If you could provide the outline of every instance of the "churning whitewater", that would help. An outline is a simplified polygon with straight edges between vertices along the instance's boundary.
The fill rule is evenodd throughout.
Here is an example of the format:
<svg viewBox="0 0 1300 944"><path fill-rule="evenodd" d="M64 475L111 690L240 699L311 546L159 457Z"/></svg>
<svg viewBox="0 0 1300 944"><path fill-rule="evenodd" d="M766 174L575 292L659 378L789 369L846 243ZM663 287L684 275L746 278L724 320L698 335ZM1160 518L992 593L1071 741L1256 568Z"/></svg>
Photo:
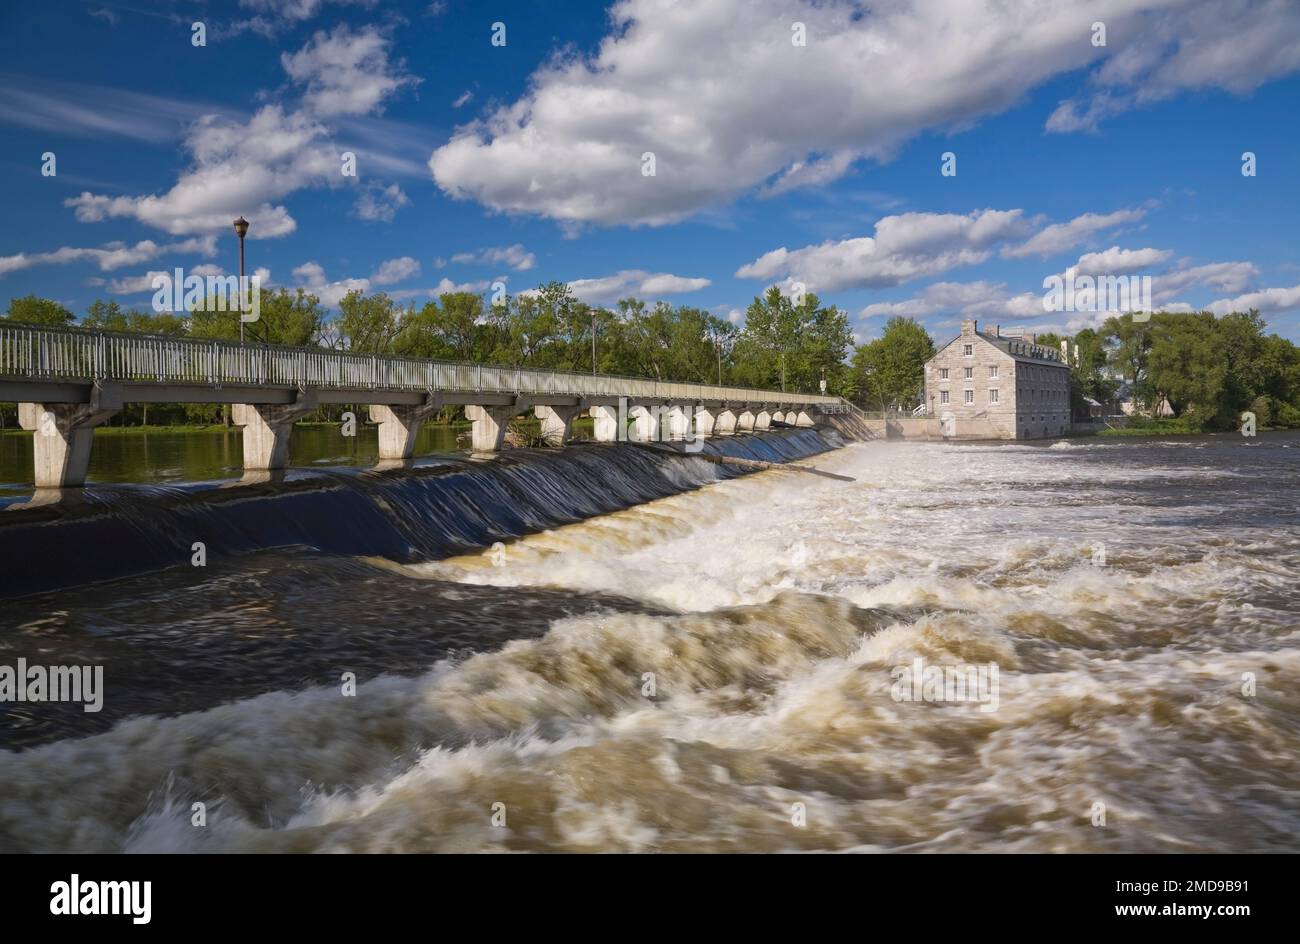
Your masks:
<svg viewBox="0 0 1300 944"><path fill-rule="evenodd" d="M1287 851L1300 824L1300 436L1284 434L1150 443L1092 441L1045 446L860 443L807 461L857 480L849 483L783 470L738 477L456 558L420 563L266 551L215 587L136 577L116 585L138 611L153 613L155 641L181 634L257 676L256 648L307 638L321 660L245 693L233 680L195 705L158 706L90 737L57 739L1 754L0 848L20 850L235 851ZM997 666L997 707L897 698L897 671L917 664ZM298 603L271 611L256 588L291 591ZM359 677L355 697L320 681L350 670ZM250 649L217 652L238 631Z"/></svg>

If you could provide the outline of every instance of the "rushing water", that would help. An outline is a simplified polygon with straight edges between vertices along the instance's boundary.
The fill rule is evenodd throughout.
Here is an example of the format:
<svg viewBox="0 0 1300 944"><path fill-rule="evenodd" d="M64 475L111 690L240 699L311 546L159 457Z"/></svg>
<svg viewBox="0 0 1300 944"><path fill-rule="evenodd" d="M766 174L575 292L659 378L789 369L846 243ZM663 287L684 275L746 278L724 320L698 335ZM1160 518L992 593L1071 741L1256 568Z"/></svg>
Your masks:
<svg viewBox="0 0 1300 944"><path fill-rule="evenodd" d="M807 463L856 478L852 484L784 470L747 475L536 533L497 549L434 561L273 549L7 604L4 663L14 656L106 664L106 718L7 709L5 733L14 749L0 754L0 847L28 850L422 850L1295 851L1300 810L1300 435L985 446L870 442L823 454ZM673 489L708 482L726 471L696 459L626 467L585 446L575 458L508 467L510 488L560 502L557 480L593 503L602 490L623 490L620 505L664 475ZM896 667L927 664L997 666L997 704L897 700ZM385 485L374 499L409 514L438 494L431 485ZM207 803L207 826L191 825L194 801ZM358 675L356 696L342 694L342 673ZM487 493L457 492L459 502L488 501Z"/></svg>

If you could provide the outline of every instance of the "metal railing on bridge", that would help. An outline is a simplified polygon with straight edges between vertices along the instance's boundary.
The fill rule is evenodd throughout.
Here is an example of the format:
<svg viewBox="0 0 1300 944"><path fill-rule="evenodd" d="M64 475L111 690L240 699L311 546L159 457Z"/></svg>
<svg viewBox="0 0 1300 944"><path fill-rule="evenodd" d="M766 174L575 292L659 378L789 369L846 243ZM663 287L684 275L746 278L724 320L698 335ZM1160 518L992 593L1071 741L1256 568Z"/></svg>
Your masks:
<svg viewBox="0 0 1300 944"><path fill-rule="evenodd" d="M838 397L582 373L276 345L100 331L81 328L55 328L0 321L0 377L58 381L107 381L201 385L257 385L372 390L437 391L644 397L684 400L722 400L804 405L843 403Z"/></svg>

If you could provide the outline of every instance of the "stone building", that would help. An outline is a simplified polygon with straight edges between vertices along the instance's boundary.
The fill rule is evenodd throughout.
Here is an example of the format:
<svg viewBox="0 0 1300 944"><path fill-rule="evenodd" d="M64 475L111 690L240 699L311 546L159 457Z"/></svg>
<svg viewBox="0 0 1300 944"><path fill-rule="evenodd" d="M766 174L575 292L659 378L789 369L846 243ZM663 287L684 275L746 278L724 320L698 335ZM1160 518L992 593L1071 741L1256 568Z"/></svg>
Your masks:
<svg viewBox="0 0 1300 944"><path fill-rule="evenodd" d="M943 438L974 438L1028 439L1060 436L1069 431L1071 419L1070 372L1059 351L1035 344L1032 333L1003 334L999 325L991 333L979 331L975 320L962 322L961 334L943 347L925 365L925 403L929 417Z"/></svg>

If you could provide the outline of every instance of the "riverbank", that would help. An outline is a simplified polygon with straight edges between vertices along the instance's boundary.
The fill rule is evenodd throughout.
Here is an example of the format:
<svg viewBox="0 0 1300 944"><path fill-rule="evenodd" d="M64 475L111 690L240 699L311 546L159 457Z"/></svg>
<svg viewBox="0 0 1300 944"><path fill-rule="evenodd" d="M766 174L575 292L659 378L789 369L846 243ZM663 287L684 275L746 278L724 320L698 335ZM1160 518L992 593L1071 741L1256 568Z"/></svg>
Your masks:
<svg viewBox="0 0 1300 944"><path fill-rule="evenodd" d="M1225 434L1240 434L1239 429L1207 429L1197 424L1175 419L1169 419L1133 426L1104 427L1091 435L1103 438L1184 436L1221 436ZM1259 426L1256 430L1257 434L1267 432L1285 432L1294 428L1290 427Z"/></svg>

